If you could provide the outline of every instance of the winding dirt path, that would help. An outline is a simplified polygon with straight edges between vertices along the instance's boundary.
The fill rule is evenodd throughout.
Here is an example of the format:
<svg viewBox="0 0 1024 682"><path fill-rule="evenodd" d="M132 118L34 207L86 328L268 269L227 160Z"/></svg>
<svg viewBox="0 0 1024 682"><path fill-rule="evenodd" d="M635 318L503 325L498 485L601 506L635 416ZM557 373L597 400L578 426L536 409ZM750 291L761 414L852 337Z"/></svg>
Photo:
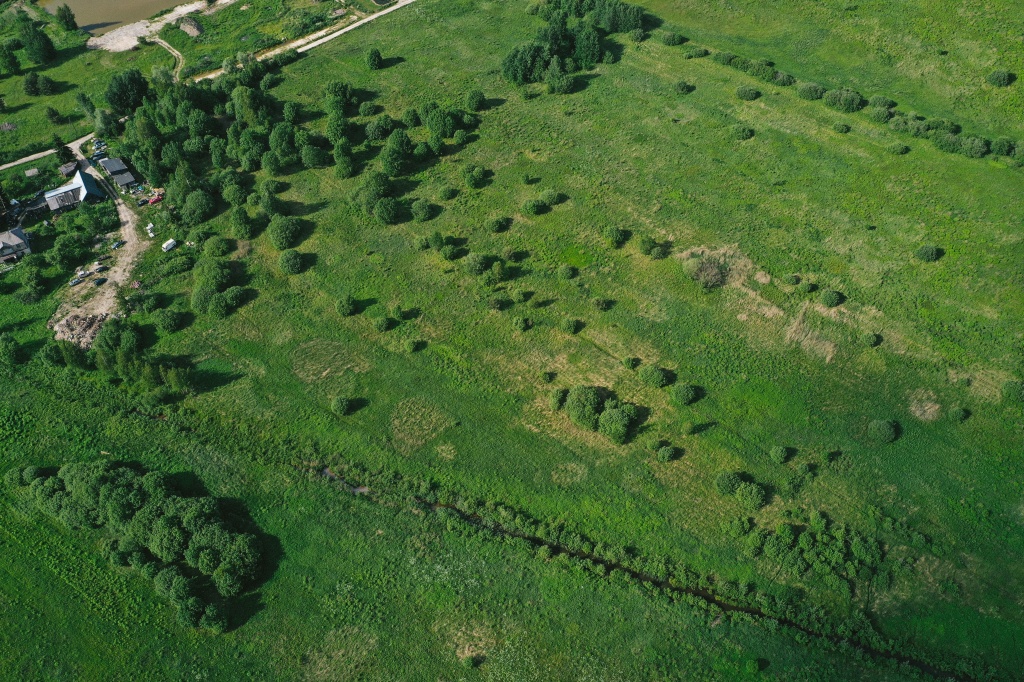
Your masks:
<svg viewBox="0 0 1024 682"><path fill-rule="evenodd" d="M175 59L176 64L173 73L173 78L175 82L180 81L180 73L184 66L185 60L184 56L167 42L160 38L154 36L150 38L151 42L161 46L167 50Z"/></svg>
<svg viewBox="0 0 1024 682"><path fill-rule="evenodd" d="M33 161L38 160L55 153L55 150L50 149L45 151L24 157L15 161L0 165L0 171ZM77 154L77 150L86 142L94 137L95 133L88 134L67 144Z"/></svg>

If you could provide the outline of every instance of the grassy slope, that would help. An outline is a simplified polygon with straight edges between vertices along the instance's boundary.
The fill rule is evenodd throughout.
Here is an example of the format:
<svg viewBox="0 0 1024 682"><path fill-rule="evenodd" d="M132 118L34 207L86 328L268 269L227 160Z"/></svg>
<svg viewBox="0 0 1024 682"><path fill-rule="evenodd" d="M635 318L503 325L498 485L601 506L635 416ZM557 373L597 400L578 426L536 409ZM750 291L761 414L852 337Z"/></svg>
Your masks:
<svg viewBox="0 0 1024 682"><path fill-rule="evenodd" d="M25 459L54 464L73 457L96 457L98 450L198 476L212 494L243 501L259 525L280 540L284 551L274 577L250 600L248 622L216 638L179 629L170 608L154 597L151 586L129 569L113 569L100 559L96 534L72 533L33 511L19 495L5 495L0 520L0 601L10 618L0 637L0 677L61 680L131 678L145 672L148 679L307 680L469 679L516 680L569 679L819 679L840 676L867 679L867 674L834 654L810 650L783 635L664 602L627 585L591 577L562 562L542 562L523 546L468 536L447 529L439 519L381 506L296 474L247 462L244 445L229 433L198 424L192 433L122 411L125 396L59 377L34 374L32 385L3 400L4 444L18 447ZM49 390L80 399L55 422L23 417L55 409ZM472 655L485 659L477 672L464 667L459 660ZM870 679L904 679L875 670Z"/></svg>
<svg viewBox="0 0 1024 682"><path fill-rule="evenodd" d="M359 181L336 181L328 170L290 175L286 197L304 204L317 228L299 250L317 254L310 273L289 280L276 275L275 255L261 239L252 245L253 281L261 296L226 322L200 326L161 348L192 353L238 380L195 403L203 409L225 411L246 422L311 436L357 460L392 463L413 474L432 474L482 497L504 499L542 517L566 517L594 537L680 556L728 575L749 579L775 570L735 563L733 544L720 535L719 524L738 511L713 493L712 479L722 468L743 468L779 489L787 469L769 463L764 451L778 443L799 448L798 462L817 463L825 451L843 454L793 501L779 494L757 520L769 528L790 509L820 508L858 528L871 529L873 507L935 538L941 557L920 558L922 578L874 599L878 617L889 633L922 632L939 649L1012 653L1012 635L998 623L1022 618L1010 594L1020 579L1007 556L1020 556L1018 461L1013 456L1017 410L996 404L999 384L1017 368L1004 343L1019 325L1022 300L1009 273L1020 252L1012 210L996 197L1020 190L1021 175L1000 165L947 155L911 140L913 153L896 159L881 151L894 135L859 116L840 115L778 88L750 105L731 94L747 77L707 61L684 61L678 51L653 43L626 49L623 64L601 67L581 94L526 101L496 75L500 55L539 25L512 6L423 3L291 67L278 96L316 106L326 73L372 91L393 116L425 99L453 99L477 85L506 102L485 114L479 141L411 179L412 196L433 198L444 185L460 185L461 162L477 161L496 171L492 186L480 192L463 192L434 223L386 228L369 223L342 201ZM654 409L647 437L663 437L688 449L683 461L654 465L638 447L617 448L569 427L545 408L547 389L538 374L558 370L556 385L597 382ZM470 250L495 253L510 245L530 251L522 286L554 305L502 314L485 310L486 291L456 267L413 249L414 237L436 230L468 238ZM598 236L607 223L672 240L678 252L699 245L735 246L754 261L743 285L706 297L687 281L678 258L652 263L629 247L613 253ZM685 413L669 405L664 394L641 387L618 361L631 354L662 364L709 388L710 399ZM751 275L760 269L775 277L795 271L851 297L841 312L829 313L777 284L760 285ZM519 220L508 234L491 236L480 227L492 215L514 215L522 201L549 186L571 197L547 216ZM426 434L424 447L403 446L405 422L419 419L405 399L417 395L463 426ZM922 394L944 407L965 403L977 414L968 424L923 423L909 414L911 403ZM863 435L869 419L898 417L907 432L895 445L873 449ZM424 311L418 320L380 337L367 320L395 304ZM325 407L338 394L365 396L371 406L338 426ZM380 303L349 321L333 314L333 302L344 290ZM406 61L381 73L366 74L361 57L374 44ZM925 241L942 244L950 254L933 267L912 261L911 251ZM558 281L552 270L562 261L585 267L579 286ZM567 314L584 319L589 326L575 339L551 328ZM963 597L936 610L943 580L962 582ZM727 126L747 122L759 133L745 144L728 140ZM881 331L887 342L874 352L856 343L860 331ZM427 352L411 357L402 351L405 336L429 340ZM530 316L538 325L528 333L511 333L510 315ZM681 100L670 87L680 77L697 84L697 92ZM602 316L588 304L593 295L620 301ZM717 424L700 437L683 437L686 422ZM830 129L840 119L854 125L846 138ZM496 38L487 26L521 26ZM522 185L524 172L542 178L539 186ZM970 635L979 627L990 633L984 644ZM995 619L981 614L997 603L1002 611ZM971 375L970 387L949 377Z"/></svg>
<svg viewBox="0 0 1024 682"><path fill-rule="evenodd" d="M326 73L376 92L392 116L423 99L456 99L476 85L507 101L484 115L480 140L413 178L413 195L435 198L442 185L460 184L460 161L479 161L497 173L483 192L463 192L434 223L383 229L340 202L357 185L320 170L290 176L287 197L312 207L316 229L299 250L318 254L312 272L288 280L276 274L276 254L259 238L248 259L259 298L223 323L200 322L157 350L193 353L232 382L195 400L193 407L231 420L243 433L286 432L321 443L320 451L434 476L480 497L505 500L544 518L564 517L595 538L681 556L727 575L751 579L771 568L735 562L735 549L718 525L739 512L714 494L711 480L724 467L744 468L768 483L780 483L785 470L769 462L764 451L779 442L799 448L798 461L819 462L821 452L843 451L795 501L778 496L757 520L769 528L789 508L820 508L860 529L872 528L869 504L931 535L944 551L918 564L918 578L872 599L883 629L950 651L987 653L1009 667L1017 663L1012 637L1022 618L1015 600L1021 540L1015 521L1020 497L1014 410L991 402L1001 379L1016 369L1004 346L1020 323L1020 296L1010 284L1021 246L1010 230L1015 216L994 197L1019 190L1020 175L996 164L944 155L919 142L908 157L892 158L880 152L891 134L858 116L839 116L783 90L742 106L731 93L746 77L706 61L683 61L676 50L653 44L627 49L622 64L601 67L582 94L525 101L494 73L501 55L537 26L518 6L423 2L292 66L278 96L315 105ZM849 294L847 323L812 307L801 317L802 298L747 276L743 283L764 301L734 286L710 297L697 292L675 258L653 263L628 246L621 252L608 251L597 235L609 223L672 239L677 247L734 245L773 277L796 271ZM688 449L681 462L656 465L637 447L617 448L572 428L546 410L545 370L558 370L556 385L598 382L655 409L647 437L666 437ZM458 268L412 248L413 237L436 229L468 238L470 250L495 253L509 244L531 252L521 285L554 305L496 313L485 310L486 291ZM620 367L627 354L669 366L710 389L708 399L684 414ZM492 236L481 230L486 216L515 214L522 200L550 186L571 196L549 215L519 220L508 234ZM918 422L907 413L911 394L931 390L943 406L966 403L977 415L964 426ZM402 401L415 395L462 425L428 432L422 448L410 425L423 418ZM907 429L903 440L884 448L867 448L862 431L868 418L897 416ZM367 321L393 303L422 309L422 317L381 337ZM344 290L381 302L356 319L337 318L332 303ZM331 396L366 396L370 405L340 424L325 409ZM407 61L383 72L366 74L361 57L372 44ZM923 240L942 244L950 254L933 267L913 263L908 254ZM551 270L562 261L584 267L581 287L556 280ZM754 126L759 135L747 143L728 142L724 127L738 120ZM549 326L569 314L589 324L580 337L567 337ZM873 352L855 344L859 330L882 331L887 343ZM600 316L586 302L591 295L616 298L619 305ZM538 326L525 334L511 333L510 314L532 317ZM698 84L698 91L681 101L670 89L679 77ZM403 352L403 337L427 338L427 350L413 357ZM682 437L683 422L718 423L700 437ZM948 369L975 376L970 387L948 383ZM836 120L850 120L855 134L842 138L830 130ZM963 593L952 601L938 586L953 578ZM803 332L804 348L785 343L791 328ZM521 184L524 172L542 178L539 187ZM830 364L814 353L836 344ZM180 278L161 287L176 292L188 284ZM510 27L496 38L488 27Z"/></svg>
<svg viewBox="0 0 1024 682"><path fill-rule="evenodd" d="M849 85L871 95L884 93L907 108L931 116L942 116L961 122L968 129L994 137L1001 134L1024 139L1024 125L1018 112L1024 103L1024 88L994 88L984 81L986 75L998 68L1024 74L1024 61L1019 46L1024 21L1014 0L981 1L975 0L951 4L929 0L872 1L851 3L841 0L748 0L709 2L686 0L644 0L640 3L695 41L750 57L770 58L803 80L817 81L829 87Z"/></svg>
<svg viewBox="0 0 1024 682"><path fill-rule="evenodd" d="M90 133L94 126L77 107L75 96L79 90L89 95L98 106L106 106L102 96L114 73L136 67L147 76L154 66L173 67L173 57L158 46L140 46L137 50L121 53L87 50L85 44L88 34L67 34L55 24L51 23L47 30L59 53L52 64L37 66L30 63L22 51L17 52L23 68L20 75L0 77L0 94L7 104L7 111L0 115L0 121L15 123L16 131L0 132L0 162L5 163L48 148L53 134L57 132L66 142ZM59 93L49 96L29 96L24 93L22 83L26 74L31 71L48 76L60 85ZM50 105L62 114L66 122L54 127L43 114ZM5 27L0 28L0 40L11 38ZM50 17L47 13L40 10L39 17ZM0 20L7 22L6 16L0 16Z"/></svg>

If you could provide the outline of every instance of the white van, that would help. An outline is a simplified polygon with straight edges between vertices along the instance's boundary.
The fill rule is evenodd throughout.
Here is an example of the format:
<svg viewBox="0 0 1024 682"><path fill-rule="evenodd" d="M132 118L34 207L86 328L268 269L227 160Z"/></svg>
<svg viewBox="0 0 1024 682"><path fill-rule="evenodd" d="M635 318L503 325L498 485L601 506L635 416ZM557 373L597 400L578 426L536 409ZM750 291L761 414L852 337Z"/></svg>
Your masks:
<svg viewBox="0 0 1024 682"><path fill-rule="evenodd" d="M162 249L164 252L168 252L177 246L177 242L173 239L169 239L162 245Z"/></svg>

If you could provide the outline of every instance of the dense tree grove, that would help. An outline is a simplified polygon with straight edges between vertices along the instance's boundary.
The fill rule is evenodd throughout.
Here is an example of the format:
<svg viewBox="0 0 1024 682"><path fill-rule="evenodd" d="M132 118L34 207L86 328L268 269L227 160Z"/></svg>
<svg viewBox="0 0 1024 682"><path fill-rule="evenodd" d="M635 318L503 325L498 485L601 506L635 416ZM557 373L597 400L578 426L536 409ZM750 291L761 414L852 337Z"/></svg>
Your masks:
<svg viewBox="0 0 1024 682"><path fill-rule="evenodd" d="M636 405L621 402L610 391L592 386L575 386L566 393L559 393L559 399L551 404L557 409L563 409L573 423L588 430L597 431L616 444L622 444L626 442L639 420L639 410ZM573 325L575 332L576 320Z"/></svg>
<svg viewBox="0 0 1024 682"><path fill-rule="evenodd" d="M533 42L516 47L502 61L502 71L505 78L516 85L544 81L552 93L566 93L572 90L574 81L571 74L581 69L590 69L599 62L607 60L602 45L602 34L628 32L642 28L644 12L641 7L614 0L555 0L539 6L537 13L549 23L538 32Z"/></svg>
<svg viewBox="0 0 1024 682"><path fill-rule="evenodd" d="M53 516L71 529L98 528L106 529L105 554L115 566L132 566L154 581L155 590L177 607L181 624L221 632L228 626L227 600L254 586L261 564L262 551L256 535L235 531L216 499L208 496L190 497L179 495L166 474L123 463L99 461L67 463L52 474L33 465L12 471L6 477L9 484L26 487L39 509Z"/></svg>

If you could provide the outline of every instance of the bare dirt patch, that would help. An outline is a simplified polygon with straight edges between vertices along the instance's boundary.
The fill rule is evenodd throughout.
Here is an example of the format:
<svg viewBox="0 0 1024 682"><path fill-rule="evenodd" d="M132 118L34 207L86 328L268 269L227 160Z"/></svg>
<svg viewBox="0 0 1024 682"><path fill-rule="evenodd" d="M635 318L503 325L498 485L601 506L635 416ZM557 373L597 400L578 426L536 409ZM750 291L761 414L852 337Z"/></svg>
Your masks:
<svg viewBox="0 0 1024 682"><path fill-rule="evenodd" d="M69 341L84 349L90 348L107 316L103 315L81 315L73 312L57 322L51 321L50 326L54 331L56 340Z"/></svg>
<svg viewBox="0 0 1024 682"><path fill-rule="evenodd" d="M355 679L361 674L365 673L369 662L369 654L378 646L376 637L351 626L328 632L317 646L307 652L304 658L304 678L308 680L341 682Z"/></svg>
<svg viewBox="0 0 1024 682"><path fill-rule="evenodd" d="M810 328L806 322L806 314L810 306L806 303L801 307L800 311L787 328L785 339L787 343L798 345L807 353L821 357L828 363L834 358L836 347L834 343L823 338Z"/></svg>
<svg viewBox="0 0 1024 682"><path fill-rule="evenodd" d="M293 373L306 383L310 383L339 376L347 372L363 373L369 370L371 365L364 357L352 354L343 344L333 341L317 339L299 345L292 353Z"/></svg>
<svg viewBox="0 0 1024 682"><path fill-rule="evenodd" d="M920 389L912 394L909 410L917 419L928 422L936 421L941 415L941 406L937 401L937 397L934 392L924 389Z"/></svg>
<svg viewBox="0 0 1024 682"><path fill-rule="evenodd" d="M452 444L448 443L439 444L436 449L438 457L445 461L453 461L458 453Z"/></svg>
<svg viewBox="0 0 1024 682"><path fill-rule="evenodd" d="M580 463L571 462L559 464L553 469L551 474L552 480L557 486L566 487L581 482L586 479L588 472L587 467Z"/></svg>
<svg viewBox="0 0 1024 682"><path fill-rule="evenodd" d="M455 425L455 421L435 405L421 398L409 398L398 403L391 416L392 429L395 446L401 452L407 455L437 437L446 430Z"/></svg>

